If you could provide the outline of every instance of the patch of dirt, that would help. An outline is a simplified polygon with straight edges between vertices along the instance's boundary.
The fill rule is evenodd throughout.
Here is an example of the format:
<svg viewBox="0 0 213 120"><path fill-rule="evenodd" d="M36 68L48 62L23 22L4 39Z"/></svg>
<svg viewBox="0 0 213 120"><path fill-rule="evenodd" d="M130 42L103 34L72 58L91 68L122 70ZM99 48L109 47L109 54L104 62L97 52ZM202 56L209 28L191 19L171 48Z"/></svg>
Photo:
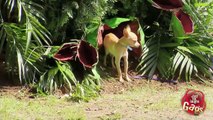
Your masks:
<svg viewBox="0 0 213 120"><path fill-rule="evenodd" d="M136 69L134 68L130 68L129 73L128 71L129 77L130 77L132 81L128 82L129 81L119 82L119 81L117 77L117 72L114 68L110 67L103 67L103 65L100 65L100 69L99 71L101 76L103 80L102 81L102 87L101 94L112 94L110 93L116 94L120 94L124 92L125 91L133 89L133 88L142 87L145 85L149 84L155 86L160 89L167 88L176 90L178 86L178 84L176 83L163 82L156 80L148 80L144 78L144 77L137 74L133 69ZM122 67L122 64L121 65Z"/></svg>
<svg viewBox="0 0 213 120"><path fill-rule="evenodd" d="M164 83L154 80L148 81L144 79L136 79L131 82L126 81L123 83L117 81L119 80L112 80L104 81L103 84L101 93L103 98L92 101L90 101L84 111L87 113L87 119L99 120L108 119L137 120L144 119L155 120L159 119L168 120L195 120L199 119L206 120L210 120L213 116L213 110L206 110L202 115L198 116L193 116L188 114L182 110L180 102L181 96L185 91L186 86L197 86L199 90L199 88L205 87L209 89L209 86L201 85L195 82L174 84ZM143 91L143 87L146 90L148 86L152 90L155 92ZM137 88L141 88L142 91L138 93L133 93L135 88L137 91ZM174 101L175 106L170 104L169 99L171 96L171 101ZM153 106L161 107L159 108L154 108ZM162 102L162 99L165 104L158 102ZM126 92L132 90L133 92ZM166 104L168 99L168 105ZM176 108L173 107L176 106Z"/></svg>
<svg viewBox="0 0 213 120"><path fill-rule="evenodd" d="M122 83L117 80L110 80L106 81L103 81L102 85L102 89L101 94L111 94L109 93L118 94L123 93L125 91L132 89L132 88L141 87L145 84L143 83L147 83L147 81L145 80L134 80L130 82L125 81L125 82Z"/></svg>
<svg viewBox="0 0 213 120"><path fill-rule="evenodd" d="M137 88L141 87L141 88L146 85L149 85L156 89L166 89L164 88L168 89L177 90L179 85L177 83L176 85L174 84L165 83L154 80L151 80L149 81L145 79L134 79L130 82L125 81L125 82L122 83L115 79L110 79L112 80L104 81L103 80L101 94L121 94L125 91L131 90Z"/></svg>
<svg viewBox="0 0 213 120"><path fill-rule="evenodd" d="M0 69L1 67L0 72L0 97L5 96L10 96L15 97L19 99L25 99L30 97L28 96L32 96L31 95L29 91L29 88L27 88L17 83L18 79L7 77L9 76L5 69L6 67L4 60L0 59Z"/></svg>
<svg viewBox="0 0 213 120"><path fill-rule="evenodd" d="M1 67L0 72L0 96L1 96L9 94L14 95L21 87L14 84L13 85L13 81L9 78L8 79L8 75L5 70L5 64L3 60L0 60L0 69Z"/></svg>

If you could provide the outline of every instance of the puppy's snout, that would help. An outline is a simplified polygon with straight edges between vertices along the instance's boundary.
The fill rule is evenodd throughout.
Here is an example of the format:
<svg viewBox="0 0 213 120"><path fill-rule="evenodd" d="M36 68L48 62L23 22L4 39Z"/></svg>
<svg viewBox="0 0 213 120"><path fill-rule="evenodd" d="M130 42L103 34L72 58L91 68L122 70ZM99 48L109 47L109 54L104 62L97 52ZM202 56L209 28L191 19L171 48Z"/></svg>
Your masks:
<svg viewBox="0 0 213 120"><path fill-rule="evenodd" d="M137 48L140 46L139 42L136 42L135 45L136 49Z"/></svg>

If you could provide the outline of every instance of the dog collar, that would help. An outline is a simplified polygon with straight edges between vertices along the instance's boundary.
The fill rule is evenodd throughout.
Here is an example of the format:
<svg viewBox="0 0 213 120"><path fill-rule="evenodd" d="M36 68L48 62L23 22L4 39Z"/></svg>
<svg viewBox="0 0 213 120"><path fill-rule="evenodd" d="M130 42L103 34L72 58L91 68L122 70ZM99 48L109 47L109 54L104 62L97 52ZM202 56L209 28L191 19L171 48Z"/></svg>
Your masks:
<svg viewBox="0 0 213 120"><path fill-rule="evenodd" d="M134 50L129 46L127 46L127 49L131 51Z"/></svg>

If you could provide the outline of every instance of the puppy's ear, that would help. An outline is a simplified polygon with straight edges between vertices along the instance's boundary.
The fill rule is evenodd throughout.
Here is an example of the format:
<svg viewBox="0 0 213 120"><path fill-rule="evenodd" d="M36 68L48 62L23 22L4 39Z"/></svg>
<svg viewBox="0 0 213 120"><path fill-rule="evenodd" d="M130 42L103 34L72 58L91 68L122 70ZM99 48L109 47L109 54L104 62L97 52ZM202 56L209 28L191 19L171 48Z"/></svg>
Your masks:
<svg viewBox="0 0 213 120"><path fill-rule="evenodd" d="M128 36L131 31L131 29L129 25L128 25L124 28L123 33L123 34L125 37L129 37Z"/></svg>
<svg viewBox="0 0 213 120"><path fill-rule="evenodd" d="M129 25L127 25L125 29L129 32L131 32L131 29Z"/></svg>

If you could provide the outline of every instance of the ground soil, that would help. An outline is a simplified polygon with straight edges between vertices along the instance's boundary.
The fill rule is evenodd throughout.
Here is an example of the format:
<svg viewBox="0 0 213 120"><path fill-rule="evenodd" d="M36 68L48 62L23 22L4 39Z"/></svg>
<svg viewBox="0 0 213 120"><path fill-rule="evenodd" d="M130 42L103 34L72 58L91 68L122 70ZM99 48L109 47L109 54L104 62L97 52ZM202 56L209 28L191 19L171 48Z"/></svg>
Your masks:
<svg viewBox="0 0 213 120"><path fill-rule="evenodd" d="M93 100L86 104L85 111L88 120L93 119L120 119L120 118L128 120L135 119L151 119L149 120L156 119L166 119L171 120L169 119L180 120L191 120L192 118L185 114L181 108L177 109L178 110L173 111L173 109L164 110L164 109L156 111L148 110L147 111L148 107L155 103L154 99L158 99L161 98L163 93L158 95L153 96L150 100L149 98L143 99L134 98L128 99L118 99L113 96L121 95L126 92L132 90L136 88L142 88L148 84L152 86L156 91L167 90L171 92L176 92L181 87L185 86L187 83L183 83L173 84L175 83L162 82L154 80L149 81L145 79L135 79L131 82L127 82L121 83L116 78L116 71L110 68L107 68L108 71L105 76L101 76L103 77L101 93L102 99ZM29 88L15 84L9 79L4 71L0 71L0 96L14 96L19 99L23 100L32 99L32 93ZM213 118L212 111L205 113L205 119L207 120ZM131 78L137 73L130 71ZM197 85L197 82L191 82L192 85ZM57 94L58 96L63 95L61 94ZM185 116L181 116L182 113ZM198 117L194 119L199 119ZM24 94L19 94L22 93L24 92ZM100 68L103 69L105 68Z"/></svg>
<svg viewBox="0 0 213 120"><path fill-rule="evenodd" d="M102 83L101 98L101 99L92 100L84 105L85 109L86 117L89 120L111 120L111 119L115 120L119 119L130 120L144 120L148 119L153 120L161 119L170 120L194 120L199 119L201 118L193 118L185 113L181 108L181 107L175 111L172 109L165 110L165 109L154 111L150 110L146 110L156 102L152 99L157 99L162 97L162 94L156 95L152 97L149 101L149 98L143 99L134 98L130 99L120 98L113 97L116 96L121 96L126 93L124 92L130 91L136 88L140 88L149 84L155 89L159 91L167 89L167 90L177 92L180 86L182 87L186 84L182 83L177 85L167 83L163 83L158 81L153 80L149 82L145 79L141 80L134 80L131 82L127 82L121 83L117 81L116 80L107 80ZM26 87L14 85L6 84L1 84L0 87L0 96L14 96L18 99L23 100L32 100L32 94ZM205 119L203 120L210 120L213 116L212 112L206 112L205 115ZM193 82L190 84L198 84ZM25 92L24 94L19 94L22 93Z"/></svg>

